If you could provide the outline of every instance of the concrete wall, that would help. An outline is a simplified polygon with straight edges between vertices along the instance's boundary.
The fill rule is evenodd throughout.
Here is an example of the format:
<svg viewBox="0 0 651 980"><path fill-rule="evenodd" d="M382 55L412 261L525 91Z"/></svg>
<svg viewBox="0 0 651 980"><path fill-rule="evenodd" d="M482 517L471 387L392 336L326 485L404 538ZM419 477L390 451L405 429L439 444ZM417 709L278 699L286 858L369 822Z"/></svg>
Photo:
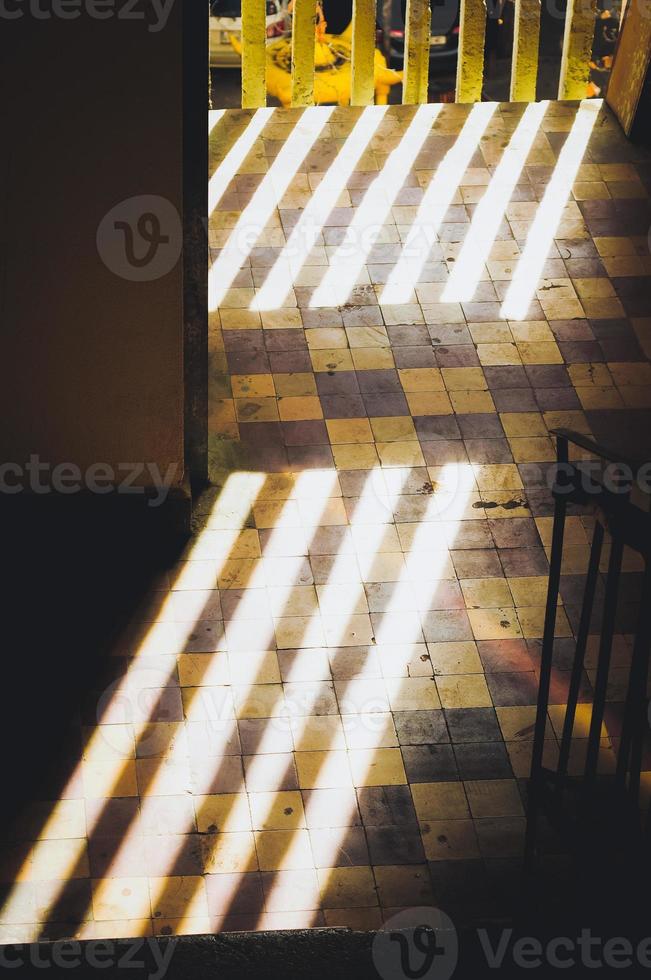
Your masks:
<svg viewBox="0 0 651 980"><path fill-rule="evenodd" d="M33 452L50 465L70 461L84 470L93 463L153 463L165 472L172 465L176 484L183 477L183 334L181 261L163 277L147 282L131 282L109 270L98 254L95 237L102 218L116 203L138 195L160 195L182 213L182 0L174 1L166 25L160 30L149 29L161 23L154 12L152 22L122 18L133 4L104 0L101 10L113 14L103 21L92 17L86 0L67 0L66 10L79 10L77 19L36 19L33 11L47 9L47 0L8 0L2 6L23 16L0 22L0 461L24 462ZM147 472L139 480L146 485L154 481Z"/></svg>

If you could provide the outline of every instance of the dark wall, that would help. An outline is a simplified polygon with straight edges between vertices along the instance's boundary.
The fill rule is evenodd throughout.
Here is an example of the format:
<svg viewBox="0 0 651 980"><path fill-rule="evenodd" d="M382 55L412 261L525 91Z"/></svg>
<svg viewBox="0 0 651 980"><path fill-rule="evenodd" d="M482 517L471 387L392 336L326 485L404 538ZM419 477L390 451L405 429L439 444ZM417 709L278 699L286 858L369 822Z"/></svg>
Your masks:
<svg viewBox="0 0 651 980"><path fill-rule="evenodd" d="M0 326L3 346L0 361L0 414L4 460L21 462L34 452L51 465L68 461L86 469L90 464L134 461L174 467L175 483L183 476L182 303L182 263L153 281L133 282L110 270L99 256L95 240L101 220L118 202L145 194L167 199L172 217L182 211L182 0L168 0L165 24L150 3L140 3L134 12L150 19L123 19L133 5L120 0L104 3L107 20L92 17L92 0L78 0L78 18L69 21L56 16L56 0L49 6L50 18L36 19L33 8L48 12L48 0L8 0L2 7L22 15L10 20L0 14ZM181 248L176 232L170 248ZM145 471L140 482L152 482Z"/></svg>
<svg viewBox="0 0 651 980"><path fill-rule="evenodd" d="M136 283L111 270L98 252L96 240L101 219L120 201L142 195L163 197L181 225L183 181L182 0L173 0L165 27L151 31L152 22L116 16L133 5L104 3L112 17L95 20L81 0L78 19L35 18L27 1L9 0L0 7L23 14L9 21L0 13L0 474L3 484L18 482L15 469L8 477L2 466L20 467L34 453L48 469L41 477L45 484L56 463L73 463L85 473L90 465L130 463L154 465L177 485L183 478L183 277L180 257L160 276ZM107 684L116 665L103 661L103 652L170 553L169 509L143 507L141 498L121 495L10 493L0 487L0 535L3 575L2 595L0 733L5 801L0 819L8 818L22 795L54 800L80 747L69 742L67 732L76 717L82 691ZM151 484L151 470L143 470L136 482ZM180 254L179 232L170 245ZM39 0L38 9L47 13L47 0Z"/></svg>

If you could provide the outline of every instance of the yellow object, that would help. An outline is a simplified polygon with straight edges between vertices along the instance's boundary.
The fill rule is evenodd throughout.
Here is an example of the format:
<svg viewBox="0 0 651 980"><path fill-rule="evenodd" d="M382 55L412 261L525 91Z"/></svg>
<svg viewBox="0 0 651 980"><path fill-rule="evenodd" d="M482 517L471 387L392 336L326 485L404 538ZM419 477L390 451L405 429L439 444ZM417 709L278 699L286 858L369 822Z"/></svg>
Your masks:
<svg viewBox="0 0 651 980"><path fill-rule="evenodd" d="M346 105L350 102L351 80L352 22L341 35L323 34L315 39L314 56L314 104L331 104ZM266 47L266 82L268 94L278 100L284 108L292 105L291 38L279 38L268 43ZM387 68L386 59L380 51L375 50L373 64L373 84L376 104L387 104L390 87L402 81L402 72ZM241 53L241 42L231 36L231 41L236 50Z"/></svg>
<svg viewBox="0 0 651 980"><path fill-rule="evenodd" d="M486 23L486 0L463 0L460 9L459 44L456 84L456 102L472 103L481 101L483 82L484 54Z"/></svg>
<svg viewBox="0 0 651 980"><path fill-rule="evenodd" d="M247 40L242 57L242 108L258 108L266 105L265 71L266 19L266 6L258 0L242 0L241 10L242 16L242 32Z"/></svg>
<svg viewBox="0 0 651 980"><path fill-rule="evenodd" d="M429 60L431 21L431 12L429 0L408 0L406 11L405 50L405 74L403 88L402 104L422 104L428 101Z"/></svg>
<svg viewBox="0 0 651 980"><path fill-rule="evenodd" d="M374 76L376 0L353 0L352 40L351 81L351 105L364 106L374 103Z"/></svg>
<svg viewBox="0 0 651 980"><path fill-rule="evenodd" d="M540 15L541 11L540 0L515 0L515 17L513 51L510 90L510 101L535 102L538 70L538 58L540 27Z"/></svg>
<svg viewBox="0 0 651 980"><path fill-rule="evenodd" d="M319 42L325 27L322 10L315 0L292 0L288 8L292 17L291 52L291 106L296 107L308 106L314 104L314 74L312 60L312 50L315 43ZM267 69L267 87L269 92L269 74Z"/></svg>

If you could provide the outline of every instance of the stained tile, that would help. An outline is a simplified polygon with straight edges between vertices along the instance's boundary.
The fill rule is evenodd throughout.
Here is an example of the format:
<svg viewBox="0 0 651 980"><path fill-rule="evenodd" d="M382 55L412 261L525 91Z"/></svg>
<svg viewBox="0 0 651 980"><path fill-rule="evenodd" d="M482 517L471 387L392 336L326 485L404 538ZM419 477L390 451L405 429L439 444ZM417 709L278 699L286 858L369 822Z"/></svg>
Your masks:
<svg viewBox="0 0 651 980"><path fill-rule="evenodd" d="M422 830L424 849L429 862L468 860L479 856L479 851L474 823L471 819L432 820L423 825Z"/></svg>
<svg viewBox="0 0 651 980"><path fill-rule="evenodd" d="M450 780L455 780L459 778L456 760L451 745L428 745L413 745L403 746L401 750L406 774L409 784L424 782Z"/></svg>
<svg viewBox="0 0 651 980"><path fill-rule="evenodd" d="M458 744L454 746L456 760L461 780L491 780L511 777L512 771L508 755L502 740L498 742L485 742Z"/></svg>
<svg viewBox="0 0 651 980"><path fill-rule="evenodd" d="M442 709L433 710L418 710L394 711L394 721L399 742L401 746L408 745L434 744L448 741L449 737Z"/></svg>
<svg viewBox="0 0 651 980"><path fill-rule="evenodd" d="M415 907L433 904L433 898L427 864L419 865L404 865L375 867L374 872L380 904L383 908L394 908Z"/></svg>
<svg viewBox="0 0 651 980"><path fill-rule="evenodd" d="M352 908L373 906L377 905L377 897L373 875L370 867L361 867L357 868L338 868L332 871L318 871L321 900L324 906L329 908L346 907Z"/></svg>
<svg viewBox="0 0 651 980"><path fill-rule="evenodd" d="M452 743L462 743L490 742L500 738L500 731L495 712L492 708L473 708L467 709L454 708L445 710L445 715Z"/></svg>

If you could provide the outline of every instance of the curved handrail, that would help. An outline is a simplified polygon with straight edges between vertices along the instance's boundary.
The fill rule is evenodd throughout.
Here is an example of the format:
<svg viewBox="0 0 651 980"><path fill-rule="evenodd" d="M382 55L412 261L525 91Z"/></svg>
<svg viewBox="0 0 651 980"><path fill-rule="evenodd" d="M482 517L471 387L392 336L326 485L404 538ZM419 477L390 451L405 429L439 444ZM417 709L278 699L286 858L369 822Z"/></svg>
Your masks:
<svg viewBox="0 0 651 980"><path fill-rule="evenodd" d="M550 434L582 448L608 461L627 466L635 473L649 460L637 460L624 456L611 448L603 446L592 439L571 429L561 428L550 429Z"/></svg>

